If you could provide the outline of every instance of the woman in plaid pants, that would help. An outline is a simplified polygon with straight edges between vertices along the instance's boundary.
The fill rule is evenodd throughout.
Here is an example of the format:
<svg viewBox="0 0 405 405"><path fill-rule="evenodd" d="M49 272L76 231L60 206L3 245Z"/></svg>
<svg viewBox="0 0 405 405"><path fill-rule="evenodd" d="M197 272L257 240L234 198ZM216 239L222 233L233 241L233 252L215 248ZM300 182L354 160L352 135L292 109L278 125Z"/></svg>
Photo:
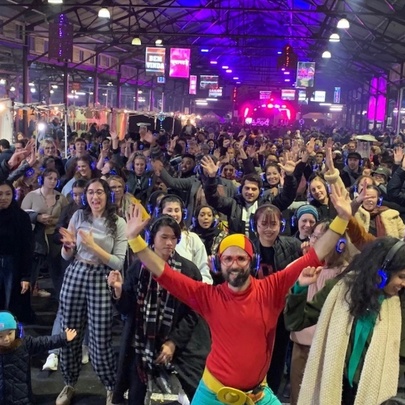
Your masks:
<svg viewBox="0 0 405 405"><path fill-rule="evenodd" d="M112 311L111 300L106 280L106 276L111 269L121 270L124 262L127 246L127 241L125 235L125 221L117 216L115 206L112 202L112 193L108 185L104 180L94 179L88 182L85 188L83 197L84 209L76 211L71 220L67 229L61 229L63 247L62 255L65 260L74 259L66 270L60 295L60 308L62 320L62 329L66 325L77 330L78 338L68 347L61 350L61 370L64 378L65 386L56 400L56 405L69 405L74 393L74 387L79 375L81 364L81 348L86 325L89 327L89 350L91 361L97 375L107 390L107 399L106 404L110 405L115 382L116 362L112 347Z"/></svg>

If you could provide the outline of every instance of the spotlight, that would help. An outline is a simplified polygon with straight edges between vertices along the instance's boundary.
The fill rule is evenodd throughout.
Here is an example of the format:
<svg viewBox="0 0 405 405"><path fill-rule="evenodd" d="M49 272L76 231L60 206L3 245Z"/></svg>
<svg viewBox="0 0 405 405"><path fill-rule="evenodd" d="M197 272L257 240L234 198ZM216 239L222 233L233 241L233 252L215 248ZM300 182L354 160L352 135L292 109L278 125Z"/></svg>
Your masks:
<svg viewBox="0 0 405 405"><path fill-rule="evenodd" d="M329 51L324 51L322 55L322 58L327 59L331 58L332 55L331 54Z"/></svg>
<svg viewBox="0 0 405 405"><path fill-rule="evenodd" d="M350 27L350 22L345 18L343 18L339 20L337 24L337 28L340 29L349 29Z"/></svg>
<svg viewBox="0 0 405 405"><path fill-rule="evenodd" d="M108 8L101 8L98 13L98 17L101 18L105 18L110 19L111 15L110 14L110 10L109 12Z"/></svg>
<svg viewBox="0 0 405 405"><path fill-rule="evenodd" d="M330 35L329 42L340 42L340 38L339 34L335 33L333 33Z"/></svg>
<svg viewBox="0 0 405 405"><path fill-rule="evenodd" d="M138 46L142 45L141 39L138 37L134 37L132 40L131 44L134 46Z"/></svg>

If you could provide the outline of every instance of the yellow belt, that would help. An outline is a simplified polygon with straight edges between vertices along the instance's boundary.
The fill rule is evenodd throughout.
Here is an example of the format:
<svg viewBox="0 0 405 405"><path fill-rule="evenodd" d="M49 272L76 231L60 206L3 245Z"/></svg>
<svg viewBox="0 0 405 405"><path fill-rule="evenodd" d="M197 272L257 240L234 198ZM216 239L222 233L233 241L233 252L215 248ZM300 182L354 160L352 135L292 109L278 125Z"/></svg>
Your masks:
<svg viewBox="0 0 405 405"><path fill-rule="evenodd" d="M257 394L242 391L235 388L225 386L213 376L207 368L205 368L202 378L203 381L209 390L210 390L216 394L218 400L227 405L253 405L264 397L264 393L265 392L261 391ZM267 385L265 378L259 387L262 387Z"/></svg>

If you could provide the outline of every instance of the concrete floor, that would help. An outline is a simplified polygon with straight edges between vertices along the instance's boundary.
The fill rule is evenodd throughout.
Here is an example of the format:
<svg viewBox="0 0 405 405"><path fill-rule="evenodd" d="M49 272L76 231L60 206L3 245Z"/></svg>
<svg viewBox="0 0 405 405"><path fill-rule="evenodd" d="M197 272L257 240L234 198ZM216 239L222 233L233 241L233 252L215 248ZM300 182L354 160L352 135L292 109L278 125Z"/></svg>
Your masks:
<svg viewBox="0 0 405 405"><path fill-rule="evenodd" d="M62 376L59 370L55 372L49 371L42 371L42 367L47 357L48 353L32 357L32 365L31 369L32 383L35 404L40 405L54 405L56 399L64 385ZM105 405L105 390L99 381L90 363L82 366L81 373L76 388L76 394L72 401L72 405ZM48 298L32 297L32 306L36 316L36 320L35 324L29 325L24 325L25 333L32 336L51 335L52 327L57 309L57 301L53 297ZM113 346L118 354L119 342L122 326L118 323L114 330ZM40 286L48 291L52 291L50 280L45 278L40 280ZM282 393L279 393L279 397L283 405L288 405L288 398L283 397ZM283 391L285 382L283 381L280 391Z"/></svg>

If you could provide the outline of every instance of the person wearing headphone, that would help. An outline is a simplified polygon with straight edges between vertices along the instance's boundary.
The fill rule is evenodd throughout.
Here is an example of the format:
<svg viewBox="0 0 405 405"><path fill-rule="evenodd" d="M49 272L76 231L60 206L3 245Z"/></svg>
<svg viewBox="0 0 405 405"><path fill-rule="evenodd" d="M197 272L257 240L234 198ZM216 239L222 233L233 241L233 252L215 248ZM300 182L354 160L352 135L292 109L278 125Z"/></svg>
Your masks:
<svg viewBox="0 0 405 405"><path fill-rule="evenodd" d="M24 337L21 325L18 325L16 319L13 314L7 311L0 311L0 403L4 405L15 404L31 404L33 399L31 388L31 364L30 357L50 349L65 346L76 337L76 330L67 328L64 332L57 335L33 337L29 336Z"/></svg>
<svg viewBox="0 0 405 405"><path fill-rule="evenodd" d="M332 197L339 208L339 217L335 219L326 233L306 255L290 264L287 268L261 280L255 278L250 275L258 271L259 261L252 242L243 234L232 234L223 239L218 248L214 267L223 274L225 282L218 286L211 286L191 279L170 268L168 264L147 247L146 243L139 235L147 223L141 219L140 206L135 207L127 222L127 235L130 247L162 287L196 311L206 320L210 328L212 340L211 352L208 356L205 370L192 403L196 405L219 405L232 402L241 404L252 401L259 405L280 405L279 401L267 385L265 379L272 354L275 329L278 318L284 307L286 294L303 270L303 276L313 277L312 267L320 266L322 260L333 248L346 228L351 211L350 204L337 188Z"/></svg>
<svg viewBox="0 0 405 405"><path fill-rule="evenodd" d="M315 325L296 332L291 332L290 338L293 342L293 346L291 358L290 379L290 385L291 389L290 396L290 405L296 405L298 400L298 396L306 363L313 338L316 329ZM346 233L338 242L335 248L326 257L317 281L309 286L307 296L307 301L311 301L315 294L323 288L327 280L332 279L340 274L347 266L351 259L353 248ZM303 249L305 251L314 246L317 241L326 231L332 221L327 220L318 222L312 229L309 240Z"/></svg>
<svg viewBox="0 0 405 405"><path fill-rule="evenodd" d="M108 283L112 290L114 304L118 310L126 319L120 346L116 387L111 401L115 404L124 403L123 394L129 387L129 404L134 405L144 405L148 385L157 374L163 377L170 374L175 370L183 388L191 401L203 372L206 357L210 348L210 338L207 325L195 312L172 296L167 290L158 288L158 284L138 258L129 269L128 275L124 282L120 271L110 271L108 278ZM171 216L163 215L153 221L149 228L148 244L158 257L165 261L170 267L192 279L201 281L202 277L196 265L178 254L175 249L182 236L180 225ZM155 304L159 300L160 304L154 313ZM158 326L160 317L166 320Z"/></svg>
<svg viewBox="0 0 405 405"><path fill-rule="evenodd" d="M112 345L112 323L113 317L109 291L106 282L106 276L112 268L121 270L124 264L127 248L127 241L125 237L125 220L116 214L116 207L113 203L111 190L106 181L99 179L94 179L87 182L83 195L83 208L74 213L69 223L68 229L60 228L62 247L62 258L72 261L65 272L60 295L60 304L59 308L62 321L62 328L73 326L78 332L78 338L68 349L62 348L60 356L61 369L65 385L56 400L56 405L69 405L75 392L74 386L78 379L81 366L84 333L87 325L89 333L89 351L92 364L98 377L108 392L106 404L110 405L115 382L116 361Z"/></svg>
<svg viewBox="0 0 405 405"><path fill-rule="evenodd" d="M185 224L185 220L188 215L188 210L185 208L184 203L177 195L172 194L168 194L161 199L159 203L159 207L156 211L156 217L163 214L173 217L180 226L182 230L182 237L176 247L176 251L183 257L186 258L196 264L202 276L203 282L211 284L213 283L212 277L209 270L208 261L208 257L203 243L197 234L188 230Z"/></svg>
<svg viewBox="0 0 405 405"><path fill-rule="evenodd" d="M256 249L260 255L260 267L256 277L261 279L284 269L292 262L301 256L301 242L293 237L280 235L285 225L285 221L282 217L282 214L276 206L269 204L264 204L258 208L252 219L251 227L257 237L254 240ZM285 366L287 349L289 341L289 334L285 328L282 314L278 319L276 328L273 355L267 375L267 380L269 385L273 392L277 393L281 384Z"/></svg>
<svg viewBox="0 0 405 405"><path fill-rule="evenodd" d="M405 226L398 211L382 205L382 200L380 190L377 186L372 185L367 187L367 191L363 194L362 192L356 197L356 202L361 204L354 216L360 224L362 224L366 231L377 237L384 236L390 236L402 239L405 235Z"/></svg>
<svg viewBox="0 0 405 405"><path fill-rule="evenodd" d="M219 166L210 156L204 156L201 161L201 165L207 174L207 178L204 184L204 191L208 204L227 216L229 228L229 233L242 233L252 238L254 237L253 233L250 226L250 219L260 205L269 202L268 195L262 198L261 193L263 183L259 174L248 174L243 177L239 189L239 194L235 197L228 197L220 195L217 188L218 184L218 178L217 174ZM295 177L293 175L295 168L295 163L289 161L284 165L280 167L286 172L285 181L283 189L281 193L271 199L272 204L278 207L282 211L290 206L296 196L297 184Z"/></svg>
<svg viewBox="0 0 405 405"><path fill-rule="evenodd" d="M77 180L80 179L90 180L99 177L99 173L96 167L96 163L92 159L90 155L85 155L75 159L76 166L74 175L69 179L63 187L62 192L63 195L66 196L71 192L73 183ZM70 173L72 170L67 169L67 173Z"/></svg>
<svg viewBox="0 0 405 405"><path fill-rule="evenodd" d="M206 179L207 174L202 165L198 165L195 173L191 176L184 178L175 178L170 175L168 171L164 168L163 163L159 160L154 160L152 163L155 175L161 178L161 179L175 194L183 196L188 212L193 213L196 207L206 203L207 197L203 187L203 179ZM232 181L221 177L218 181L221 187L221 193L225 194L228 197L233 197L236 189ZM188 227L191 225L191 214L183 220ZM219 167L216 167L216 174L219 173ZM217 159L214 156L214 158L217 163Z"/></svg>
<svg viewBox="0 0 405 405"><path fill-rule="evenodd" d="M317 404L379 404L397 394L400 366L405 356L405 339L403 325L405 321L404 314L404 299L403 290L405 286L405 242L391 237L382 237L368 244L360 254L356 255L341 275L326 282L326 286L314 296L311 302L307 302L308 286L317 281L320 272L315 271L312 277L299 276L292 293L288 297L284 314L287 328L292 331L299 331L317 323L316 333L313 339L300 390L298 405Z"/></svg>
<svg viewBox="0 0 405 405"><path fill-rule="evenodd" d="M361 161L362 161L361 155L357 152L351 152L347 154L346 164L340 174L340 176L346 188L350 187L355 183L356 179L362 175Z"/></svg>

